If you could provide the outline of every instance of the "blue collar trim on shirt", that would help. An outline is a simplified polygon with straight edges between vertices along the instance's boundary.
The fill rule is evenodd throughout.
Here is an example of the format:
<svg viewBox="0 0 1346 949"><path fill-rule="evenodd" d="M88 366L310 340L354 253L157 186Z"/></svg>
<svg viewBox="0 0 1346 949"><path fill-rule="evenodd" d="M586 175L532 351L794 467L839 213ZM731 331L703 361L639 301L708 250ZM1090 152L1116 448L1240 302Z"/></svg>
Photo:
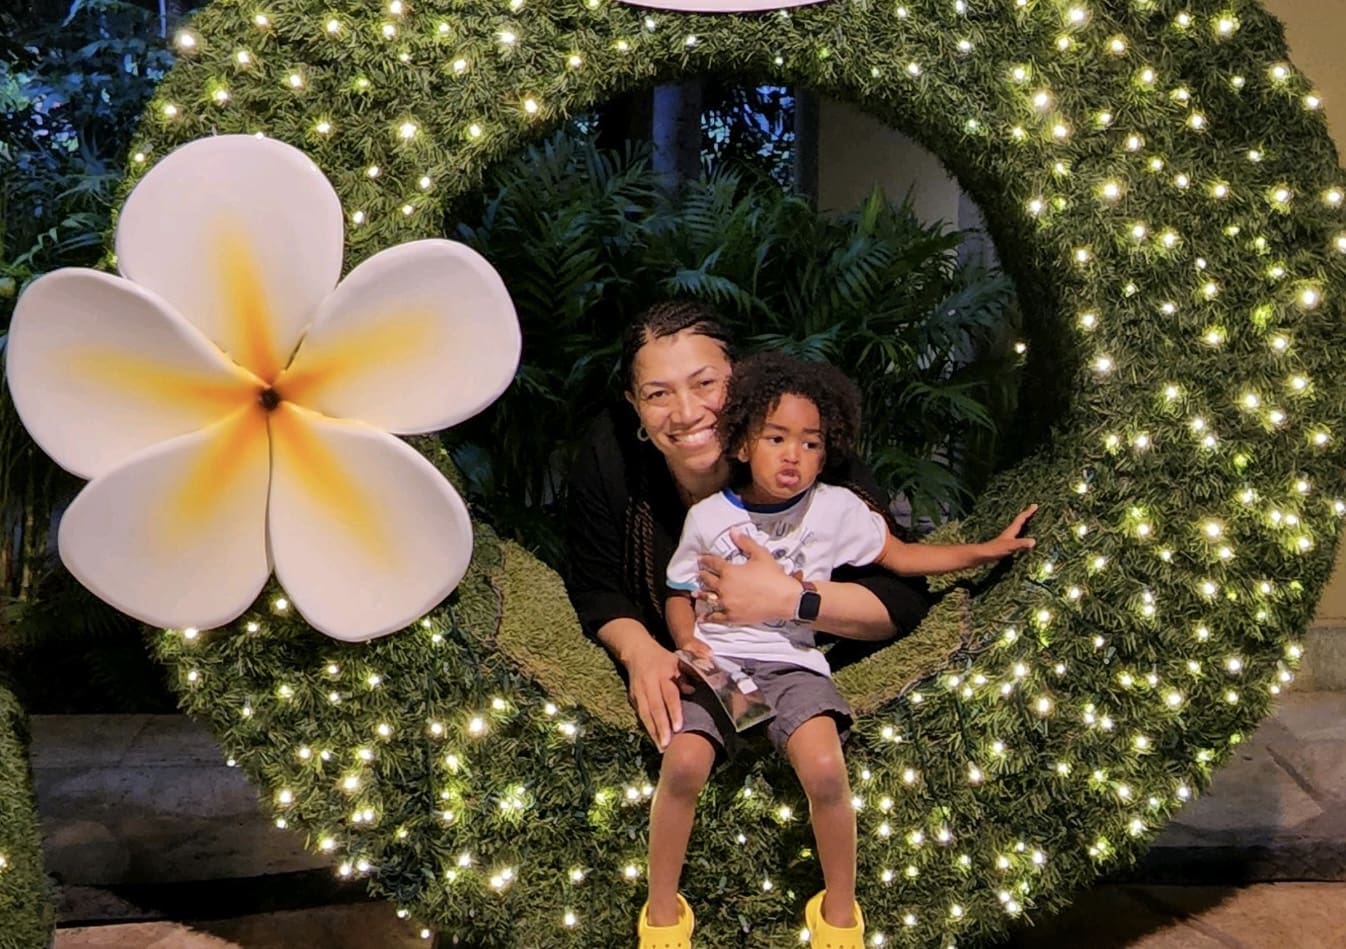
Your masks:
<svg viewBox="0 0 1346 949"><path fill-rule="evenodd" d="M804 499L811 489L807 489L789 500L773 504L753 504L745 501L736 493L728 488L723 488L722 493L727 500L735 506L751 513L773 514L783 512L790 509Z"/></svg>

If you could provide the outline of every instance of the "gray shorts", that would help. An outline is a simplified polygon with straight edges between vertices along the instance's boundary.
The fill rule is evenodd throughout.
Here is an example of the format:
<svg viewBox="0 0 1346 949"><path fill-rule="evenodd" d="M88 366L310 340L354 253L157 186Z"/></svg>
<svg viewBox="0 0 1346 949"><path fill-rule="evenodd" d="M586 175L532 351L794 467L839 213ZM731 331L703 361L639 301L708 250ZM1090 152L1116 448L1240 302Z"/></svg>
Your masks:
<svg viewBox="0 0 1346 949"><path fill-rule="evenodd" d="M699 682L693 694L682 696L683 732L694 732L706 736L717 749L717 759L733 755L742 738L764 728L771 744L783 755L790 737L805 721L825 714L836 720L839 736L845 742L852 719L852 711L829 676L786 663L733 658L750 677L777 713L772 719L741 734L736 731L728 715L708 687Z"/></svg>

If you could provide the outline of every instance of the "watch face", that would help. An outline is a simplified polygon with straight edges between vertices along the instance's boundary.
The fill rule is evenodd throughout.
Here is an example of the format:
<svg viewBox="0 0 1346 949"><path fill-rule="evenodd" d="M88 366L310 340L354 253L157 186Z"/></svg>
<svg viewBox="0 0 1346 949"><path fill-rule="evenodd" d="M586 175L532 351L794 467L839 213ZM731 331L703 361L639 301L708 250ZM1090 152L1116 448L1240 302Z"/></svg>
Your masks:
<svg viewBox="0 0 1346 949"><path fill-rule="evenodd" d="M821 604L821 598L819 593L811 591L805 591L801 594L798 609L798 616L800 620L811 622L817 619Z"/></svg>

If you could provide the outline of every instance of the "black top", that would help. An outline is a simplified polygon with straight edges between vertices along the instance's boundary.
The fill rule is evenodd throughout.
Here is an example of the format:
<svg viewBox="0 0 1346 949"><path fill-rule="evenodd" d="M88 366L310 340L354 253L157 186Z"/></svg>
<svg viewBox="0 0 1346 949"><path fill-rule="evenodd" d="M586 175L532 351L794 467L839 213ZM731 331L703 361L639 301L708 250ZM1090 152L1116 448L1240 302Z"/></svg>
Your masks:
<svg viewBox="0 0 1346 949"><path fill-rule="evenodd" d="M616 418L610 409L598 416L577 454L570 474L566 526L568 553L565 582L586 636L595 638L598 629L615 618L631 618L641 622L666 648L673 648L663 615L666 569L680 537L686 510L663 456L652 444L637 440L635 418ZM876 566L838 568L832 579L859 583L877 596L886 608L899 636L913 631L930 606L925 578L900 578ZM891 522L891 516L874 501L887 502L866 466L853 460L830 473L828 480L854 489Z"/></svg>

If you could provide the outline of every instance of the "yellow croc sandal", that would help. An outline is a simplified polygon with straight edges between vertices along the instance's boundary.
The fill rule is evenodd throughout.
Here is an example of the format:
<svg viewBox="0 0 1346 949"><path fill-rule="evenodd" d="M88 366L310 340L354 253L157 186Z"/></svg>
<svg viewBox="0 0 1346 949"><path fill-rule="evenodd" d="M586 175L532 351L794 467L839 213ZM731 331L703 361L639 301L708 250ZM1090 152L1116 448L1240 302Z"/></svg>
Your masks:
<svg viewBox="0 0 1346 949"><path fill-rule="evenodd" d="M681 894L676 894L680 912L680 919L675 925L655 927L648 923L648 902L641 910L638 925L639 949L691 949L691 938L694 929L695 919L692 909Z"/></svg>
<svg viewBox="0 0 1346 949"><path fill-rule="evenodd" d="M826 891L824 890L810 899L806 905L805 912L806 925L810 934L810 946L814 949L864 949L864 922L862 913L858 903L853 904L853 911L856 921L855 925L848 927L837 927L826 922L823 917L822 907Z"/></svg>

